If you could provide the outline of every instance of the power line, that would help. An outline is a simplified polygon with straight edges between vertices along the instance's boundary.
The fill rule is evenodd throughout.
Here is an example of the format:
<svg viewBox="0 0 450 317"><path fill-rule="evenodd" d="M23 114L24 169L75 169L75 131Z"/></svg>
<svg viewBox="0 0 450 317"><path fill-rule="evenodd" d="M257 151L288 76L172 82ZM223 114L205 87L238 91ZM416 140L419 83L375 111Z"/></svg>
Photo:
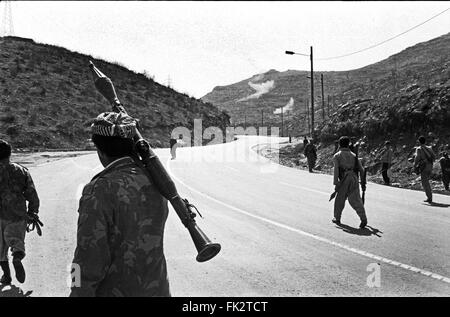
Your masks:
<svg viewBox="0 0 450 317"><path fill-rule="evenodd" d="M336 56L324 58L316 58L316 60L327 60L336 59L349 56L368 50L376 47L394 39L409 32L418 27L441 15L447 11L450 10L450 8L448 8L443 11L430 18L423 22L399 34L381 42L368 47L357 51L352 53Z"/></svg>

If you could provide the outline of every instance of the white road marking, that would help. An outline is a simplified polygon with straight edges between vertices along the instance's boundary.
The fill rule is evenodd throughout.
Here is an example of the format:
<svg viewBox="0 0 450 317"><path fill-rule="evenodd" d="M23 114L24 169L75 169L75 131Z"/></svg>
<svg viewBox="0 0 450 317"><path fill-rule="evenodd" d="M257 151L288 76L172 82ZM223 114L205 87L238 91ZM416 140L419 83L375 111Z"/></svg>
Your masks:
<svg viewBox="0 0 450 317"><path fill-rule="evenodd" d="M235 168L225 165L224 166L224 167L230 169L234 171L239 172L239 170Z"/></svg>
<svg viewBox="0 0 450 317"><path fill-rule="evenodd" d="M182 181L173 174L170 169L170 159L167 162L167 170L174 180L175 180L190 190L208 199L224 206L237 212L259 220L273 225L311 238L348 251L371 259L384 262L411 272L418 273L431 278L450 284L450 278L428 271L412 266L408 265L383 257L342 244L320 236L298 229L289 226L263 217L255 215L251 213L216 199L191 187Z"/></svg>
<svg viewBox="0 0 450 317"><path fill-rule="evenodd" d="M296 185L293 185L288 183L282 182L278 182L281 184L289 186L300 189L304 190L318 193L328 195L330 195L330 193L320 191L312 189L309 188Z"/></svg>

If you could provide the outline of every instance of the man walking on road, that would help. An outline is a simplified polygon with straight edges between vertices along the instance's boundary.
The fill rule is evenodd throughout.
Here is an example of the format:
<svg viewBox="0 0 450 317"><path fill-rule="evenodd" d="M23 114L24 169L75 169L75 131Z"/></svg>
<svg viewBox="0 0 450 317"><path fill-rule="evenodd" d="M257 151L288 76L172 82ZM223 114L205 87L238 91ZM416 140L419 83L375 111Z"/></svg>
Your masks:
<svg viewBox="0 0 450 317"><path fill-rule="evenodd" d="M449 190L450 174L450 159L447 152L444 152L442 157L441 157L439 161L440 163L442 175L442 181L444 185L445 190Z"/></svg>
<svg viewBox="0 0 450 317"><path fill-rule="evenodd" d="M85 186L80 200L76 250L73 262L73 269L79 268L80 276L73 281L71 296L132 296L136 297L159 296L170 296L165 256L163 250L164 229L168 213L167 201L159 192L140 163L135 158L133 137L136 132L136 120L122 113L107 112L98 116L92 125L92 140L96 147L99 158L105 169L94 177L90 183Z"/></svg>
<svg viewBox="0 0 450 317"><path fill-rule="evenodd" d="M184 145L183 136L184 135L180 134L178 139L170 139L171 155L171 159L174 160L176 159L176 152L177 148Z"/></svg>
<svg viewBox="0 0 450 317"><path fill-rule="evenodd" d="M354 153L350 151L349 147L350 141L349 137L344 136L339 139L340 150L333 156L334 170L334 181L336 196L334 207L334 218L332 222L339 225L340 224L342 212L345 206L345 202L347 198L351 206L357 213L361 221L360 228L364 228L367 224L367 219L363 202L360 195L359 184L359 175L364 175L364 169ZM366 184L365 179L361 179L361 185L364 191Z"/></svg>
<svg viewBox="0 0 450 317"><path fill-rule="evenodd" d="M25 282L25 270L21 261L25 256L25 237L26 233L28 216L33 214L37 214L39 210L39 199L31 176L27 168L15 163L10 162L11 151L11 147L5 140L0 140L0 265L3 271L3 275L0 281L1 284L9 285L12 281L8 258L8 252L10 248L13 259L12 261L17 281L21 283Z"/></svg>
<svg viewBox="0 0 450 317"><path fill-rule="evenodd" d="M307 159L308 164L309 172L312 173L316 163L317 157L316 148L313 143L313 142L312 138L308 143L308 140L304 149L304 154Z"/></svg>
<svg viewBox="0 0 450 317"><path fill-rule="evenodd" d="M415 168L417 173L421 175L421 179L422 185L426 194L427 199L423 202L432 203L432 193L431 186L429 180L431 176L433 165L433 161L434 163L436 157L431 147L426 145L426 140L424 136L420 136L418 140L420 146L416 148L414 163Z"/></svg>
<svg viewBox="0 0 450 317"><path fill-rule="evenodd" d="M390 179L388 175L388 172L392 164L393 154L393 153L390 141L386 141L385 144L385 148L381 159L382 165L382 175L385 185L390 185Z"/></svg>

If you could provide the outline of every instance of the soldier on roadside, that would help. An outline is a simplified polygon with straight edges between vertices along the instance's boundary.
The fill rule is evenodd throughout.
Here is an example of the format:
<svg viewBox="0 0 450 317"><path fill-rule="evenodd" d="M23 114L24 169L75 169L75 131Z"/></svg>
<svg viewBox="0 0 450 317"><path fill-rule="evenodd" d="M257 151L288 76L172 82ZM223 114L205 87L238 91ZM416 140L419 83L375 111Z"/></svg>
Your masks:
<svg viewBox="0 0 450 317"><path fill-rule="evenodd" d="M443 152L443 156L441 157L439 161L440 163L442 175L442 181L444 185L445 190L449 190L450 174L450 159L447 152Z"/></svg>
<svg viewBox="0 0 450 317"><path fill-rule="evenodd" d="M174 160L176 159L176 152L177 148L184 145L185 144L183 140L183 136L181 133L178 138L179 139L172 139L170 140L171 152L171 159Z"/></svg>
<svg viewBox="0 0 450 317"><path fill-rule="evenodd" d="M176 148L175 148L177 144L177 139L176 139L172 137L170 139L170 146L171 158L173 161L176 157Z"/></svg>
<svg viewBox="0 0 450 317"><path fill-rule="evenodd" d="M25 270L21 261L25 256L25 238L27 227L28 217L38 213L40 202L31 176L27 168L15 163L10 162L11 151L11 147L5 140L0 140L0 265L3 271L3 275L0 281L1 284L9 285L12 281L8 258L8 252L10 248L13 257L12 262L14 268L17 281L21 283L25 282Z"/></svg>
<svg viewBox="0 0 450 317"><path fill-rule="evenodd" d="M386 141L385 144L385 148L381 159L382 167L381 172L382 170L382 175L385 185L390 185L390 179L388 176L388 171L392 165L393 153L390 141Z"/></svg>
<svg viewBox="0 0 450 317"><path fill-rule="evenodd" d="M304 147L308 144L308 140L306 136L304 136L303 143Z"/></svg>
<svg viewBox="0 0 450 317"><path fill-rule="evenodd" d="M429 180L431 176L433 165L433 161L434 163L436 157L435 154L430 146L426 146L426 140L424 136L420 136L418 139L419 145L416 150L414 161L414 166L417 174L421 174L421 179L422 185L426 194L427 199L423 202L432 203L432 191L431 186Z"/></svg>
<svg viewBox="0 0 450 317"><path fill-rule="evenodd" d="M77 237L77 244L73 261L73 268L79 268L80 276L72 285L71 296L134 296L138 297L157 296L170 296L166 262L163 249L163 243L165 224L168 214L167 200L163 198L139 161L135 160L133 136L136 132L136 120L122 113L107 112L99 115L92 125L92 140L96 147L100 161L105 169L94 177L90 183L85 186L80 200Z"/></svg>
<svg viewBox="0 0 450 317"><path fill-rule="evenodd" d="M344 136L339 139L340 150L333 156L334 170L334 179L333 183L335 186L336 197L334 205L334 217L332 222L339 225L341 220L341 215L345 205L347 198L351 206L357 213L361 221L360 228L364 228L367 224L367 219L363 202L360 194L359 185L359 175L364 175L364 168L354 152L349 150L350 140L347 136ZM364 191L366 186L365 179L361 179L361 185Z"/></svg>
<svg viewBox="0 0 450 317"><path fill-rule="evenodd" d="M316 164L317 156L316 148L314 144L312 138L306 145L304 149L304 154L307 159L308 164L309 172L312 173L314 168Z"/></svg>

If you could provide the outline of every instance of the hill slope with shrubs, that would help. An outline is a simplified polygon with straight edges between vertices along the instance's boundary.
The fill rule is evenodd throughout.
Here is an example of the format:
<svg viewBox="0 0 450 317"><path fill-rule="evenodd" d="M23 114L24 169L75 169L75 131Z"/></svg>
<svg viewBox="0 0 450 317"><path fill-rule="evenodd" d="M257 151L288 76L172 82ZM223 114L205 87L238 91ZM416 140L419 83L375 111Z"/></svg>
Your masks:
<svg viewBox="0 0 450 317"><path fill-rule="evenodd" d="M173 128L180 126L192 129L194 119L203 119L203 127L216 126L223 129L229 124L229 116L212 105L176 91L168 87L161 85L148 76L136 73L116 63L111 63L55 46L35 43L33 40L15 37L2 37L0 41L0 138L9 140L15 148L56 149L67 149L84 148L90 135L89 128L92 119L100 113L106 111L111 111L109 103L95 89L88 65L89 60L93 61L99 69L112 79L119 97L131 115L139 119L144 136L154 147L168 146L171 132Z"/></svg>

